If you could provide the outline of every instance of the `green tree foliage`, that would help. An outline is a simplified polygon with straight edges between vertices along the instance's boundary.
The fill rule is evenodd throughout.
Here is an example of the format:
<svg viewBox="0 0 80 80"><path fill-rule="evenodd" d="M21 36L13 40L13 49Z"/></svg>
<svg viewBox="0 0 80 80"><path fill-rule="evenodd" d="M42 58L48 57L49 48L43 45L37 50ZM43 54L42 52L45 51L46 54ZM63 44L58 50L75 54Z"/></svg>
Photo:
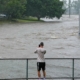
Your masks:
<svg viewBox="0 0 80 80"><path fill-rule="evenodd" d="M26 6L25 5L27 4L27 0L0 0L0 13L6 14L8 17L9 18L11 19L16 18L21 18L24 14L24 13L26 10Z"/></svg>
<svg viewBox="0 0 80 80"><path fill-rule="evenodd" d="M9 18L18 18L22 17L22 16L26 9L25 4L26 4L26 0L21 1L23 0L9 0L9 1L6 6L6 13Z"/></svg>
<svg viewBox="0 0 80 80"><path fill-rule="evenodd" d="M64 12L63 8L62 10L63 4L63 2L59 0L27 0L27 16L31 16L39 18L38 19L39 21L41 17L46 17L46 16L50 18L51 18L55 17L60 18Z"/></svg>
<svg viewBox="0 0 80 80"><path fill-rule="evenodd" d="M5 13L5 10L6 6L5 6L9 0L0 0L0 13Z"/></svg>

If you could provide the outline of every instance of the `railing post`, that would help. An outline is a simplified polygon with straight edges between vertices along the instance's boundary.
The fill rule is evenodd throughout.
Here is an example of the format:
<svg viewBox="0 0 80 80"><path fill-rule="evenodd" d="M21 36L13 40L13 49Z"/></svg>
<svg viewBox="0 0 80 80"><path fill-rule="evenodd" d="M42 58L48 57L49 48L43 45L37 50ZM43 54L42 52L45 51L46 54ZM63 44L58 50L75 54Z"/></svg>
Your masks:
<svg viewBox="0 0 80 80"><path fill-rule="evenodd" d="M79 37L80 35L80 8L79 10Z"/></svg>
<svg viewBox="0 0 80 80"><path fill-rule="evenodd" d="M28 59L25 61L27 61L26 64L26 80L28 80Z"/></svg>
<svg viewBox="0 0 80 80"><path fill-rule="evenodd" d="M70 19L71 11L71 0L69 0L69 17Z"/></svg>
<svg viewBox="0 0 80 80"><path fill-rule="evenodd" d="M72 60L72 80L74 80L74 57Z"/></svg>

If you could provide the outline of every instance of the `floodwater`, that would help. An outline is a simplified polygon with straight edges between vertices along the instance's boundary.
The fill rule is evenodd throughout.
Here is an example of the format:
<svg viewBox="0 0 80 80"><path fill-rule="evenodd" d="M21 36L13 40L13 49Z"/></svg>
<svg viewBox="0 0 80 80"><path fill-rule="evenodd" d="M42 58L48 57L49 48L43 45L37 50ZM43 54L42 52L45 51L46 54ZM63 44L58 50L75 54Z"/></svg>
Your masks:
<svg viewBox="0 0 80 80"><path fill-rule="evenodd" d="M78 34L78 30L79 26L78 15L77 17L75 16L71 16L70 20L68 17L62 17L62 22L61 20L57 22L58 21L48 22L34 23L16 24L18 23L11 24L13 23L9 24L4 24L0 25L0 57L3 58L29 58L29 57L31 58L36 57L34 53L34 51L40 42L43 41L45 45L46 51L47 49L47 55L46 53L45 57L54 58L66 58L70 57L74 58L73 57L77 58L80 57L79 51L80 49L80 40Z"/></svg>
<svg viewBox="0 0 80 80"><path fill-rule="evenodd" d="M45 58L80 58L80 39L78 34L79 32L79 20L78 16L74 16L74 15L69 18L69 16L64 16L59 20L55 19L54 18L52 22L51 19L45 19L44 17L45 22L26 23L20 23L0 24L0 58L36 58L37 56L38 55L34 54L34 50L38 47L38 44L43 41L45 46L44 46L47 51ZM26 75L26 62L25 60L21 61L22 60L13 61L15 60L9 61L11 60L6 61L2 61L4 60L0 61L0 78L3 78L4 80L4 77L11 78L11 77L15 78L16 77L20 78L21 77L25 77ZM50 77L63 76L61 77L70 76L71 78L72 74L71 68L72 66L72 60L57 60L53 61L47 61L47 77ZM35 59L32 63L31 65L29 61L29 73L31 77L33 77L37 76L36 69L35 64L36 66ZM78 60L74 61L76 62L75 68L76 70L75 72L77 76L80 76L80 66L76 63L80 63L80 61ZM13 72L12 74L9 73L9 75L7 72ZM53 68L53 70L50 69ZM62 70L63 72L60 71ZM54 65L54 69L53 67ZM17 74L18 73L20 74Z"/></svg>

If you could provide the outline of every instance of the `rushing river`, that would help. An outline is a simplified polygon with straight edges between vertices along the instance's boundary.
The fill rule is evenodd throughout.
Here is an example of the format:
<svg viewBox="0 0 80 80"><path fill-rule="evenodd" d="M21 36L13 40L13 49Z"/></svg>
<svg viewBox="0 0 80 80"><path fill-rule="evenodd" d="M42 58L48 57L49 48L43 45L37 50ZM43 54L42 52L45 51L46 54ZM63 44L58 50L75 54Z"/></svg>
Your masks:
<svg viewBox="0 0 80 80"><path fill-rule="evenodd" d="M13 23L7 24L9 23L4 24L0 24L0 58L36 58L37 56L38 55L34 54L34 51L37 47L40 42L44 42L45 47L47 51L45 58L80 58L80 39L78 34L79 32L79 21L78 16L71 16L71 18L68 17L68 16L64 16L59 20L57 22L56 18L54 21L44 19L46 22L27 23ZM19 77L23 78L26 77L26 62L24 59L23 61L19 60L15 61L13 60L9 61L11 60L6 61L0 60L0 78L4 79L5 78L16 78L14 77L21 78ZM52 61L46 60L47 73L47 77L71 77L72 75L72 60L50 60ZM30 62L29 63L29 77L35 77L37 76L36 65L36 61L34 60ZM77 63L80 63L80 60L75 60L75 73L78 78L80 75L80 65ZM50 21L52 22L49 22Z"/></svg>

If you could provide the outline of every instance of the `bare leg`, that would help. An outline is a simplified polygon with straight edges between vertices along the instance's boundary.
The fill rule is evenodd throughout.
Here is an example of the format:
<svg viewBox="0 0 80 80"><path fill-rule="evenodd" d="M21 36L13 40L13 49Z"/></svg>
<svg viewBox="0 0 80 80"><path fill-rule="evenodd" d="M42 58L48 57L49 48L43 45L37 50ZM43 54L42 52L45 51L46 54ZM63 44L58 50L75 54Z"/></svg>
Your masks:
<svg viewBox="0 0 80 80"><path fill-rule="evenodd" d="M41 74L39 70L38 73L38 77L41 78Z"/></svg>
<svg viewBox="0 0 80 80"><path fill-rule="evenodd" d="M43 74L44 79L46 77L46 73L44 69Z"/></svg>

